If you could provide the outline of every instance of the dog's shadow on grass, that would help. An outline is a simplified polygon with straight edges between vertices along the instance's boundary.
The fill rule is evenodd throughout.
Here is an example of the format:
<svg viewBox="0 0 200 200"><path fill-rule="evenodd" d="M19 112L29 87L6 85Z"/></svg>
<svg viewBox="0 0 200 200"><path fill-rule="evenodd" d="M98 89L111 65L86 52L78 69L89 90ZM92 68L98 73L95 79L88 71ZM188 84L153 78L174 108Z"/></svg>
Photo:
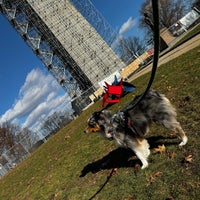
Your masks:
<svg viewBox="0 0 200 200"><path fill-rule="evenodd" d="M96 173L101 170L126 167L124 168L130 167L134 165L131 160L128 160L135 154L130 149L118 148L117 148L102 158L85 166L81 172L81 173L80 177L84 177L87 173L91 172L92 173Z"/></svg>
<svg viewBox="0 0 200 200"><path fill-rule="evenodd" d="M80 177L84 177L87 173L91 172L92 173L96 173L102 170L108 169L119 168L128 168L130 167L135 168L136 165L141 165L140 159L139 161L131 149L120 148L120 147L112 151L108 154L102 158L98 160L93 162L86 165L81 172L81 173ZM150 145L150 149L152 149L158 146L159 145L163 144L166 146L175 145L179 144L178 143L177 137L169 137L157 136L153 136L148 138L147 139Z"/></svg>

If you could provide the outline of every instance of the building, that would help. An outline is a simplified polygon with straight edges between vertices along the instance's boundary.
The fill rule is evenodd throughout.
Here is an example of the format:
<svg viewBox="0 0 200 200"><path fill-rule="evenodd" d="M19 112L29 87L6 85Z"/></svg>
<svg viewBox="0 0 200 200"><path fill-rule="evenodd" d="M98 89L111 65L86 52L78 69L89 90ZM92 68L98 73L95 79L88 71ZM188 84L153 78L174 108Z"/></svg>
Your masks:
<svg viewBox="0 0 200 200"><path fill-rule="evenodd" d="M88 21L94 21L94 16L98 17L97 23L102 26L104 20L96 11L89 1L85 0L76 1L64 0L57 1L53 0L0 0L0 9L10 23L17 31L23 39L44 64L52 75L54 76L65 91L69 93L73 102L73 107L77 113L80 113L83 108L87 106L90 102L89 96L96 90L99 88L99 83L108 76L118 71L119 69L124 68L125 64L123 63L105 40L94 27L98 27L98 24L92 24ZM104 33L107 31L106 26ZM82 9L81 12L77 8ZM83 14L88 17L86 19ZM113 35L109 37L113 39Z"/></svg>

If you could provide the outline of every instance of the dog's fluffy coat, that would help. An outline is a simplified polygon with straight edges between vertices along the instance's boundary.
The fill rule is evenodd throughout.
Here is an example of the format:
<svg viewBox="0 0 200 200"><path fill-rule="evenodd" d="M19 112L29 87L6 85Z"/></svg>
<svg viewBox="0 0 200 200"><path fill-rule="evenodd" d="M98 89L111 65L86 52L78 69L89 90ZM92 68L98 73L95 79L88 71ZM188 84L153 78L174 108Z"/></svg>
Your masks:
<svg viewBox="0 0 200 200"><path fill-rule="evenodd" d="M147 159L150 154L149 145L147 141L144 137L149 131L149 125L153 122L162 125L166 128L176 132L181 139L182 140L179 146L182 146L186 144L188 139L183 130L179 122L177 121L176 116L177 116L175 108L171 104L169 100L162 94L160 94L154 90L150 90L147 94L143 100L133 108L126 112L119 112L113 115L111 111L107 110L100 111L94 112L88 120L88 126L86 129L85 133L94 132L98 132L103 138L111 140L115 140L121 146L127 148L131 148L135 153L142 163L142 170L149 165ZM138 96L129 104L134 104L139 96Z"/></svg>

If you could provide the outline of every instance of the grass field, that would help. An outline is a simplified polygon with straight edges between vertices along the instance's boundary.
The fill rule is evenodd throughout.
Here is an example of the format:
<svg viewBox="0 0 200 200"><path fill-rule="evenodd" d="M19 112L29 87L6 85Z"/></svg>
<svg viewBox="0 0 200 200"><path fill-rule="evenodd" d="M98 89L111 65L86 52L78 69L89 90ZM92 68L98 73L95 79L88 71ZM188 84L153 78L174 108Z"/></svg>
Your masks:
<svg viewBox="0 0 200 200"><path fill-rule="evenodd" d="M151 146L151 154L149 160L149 167L144 170L140 170L140 163L131 151L118 148L113 142L104 141L95 134L85 135L83 132L86 126L86 122L89 116L93 111L101 109L101 101L97 102L82 113L79 117L57 133L25 160L0 180L0 200L89 200L89 199L102 200L106 199L113 200L197 200L200 196L200 172L199 168L200 160L199 149L200 139L200 105L199 101L200 93L200 46L158 68L153 88L166 95L170 99L177 109L178 114L178 118L189 138L188 144L182 148L178 147L179 139L173 137L173 133L155 125L151 126L151 132L147 137ZM149 73L133 81L137 88L135 92L125 96L120 103L110 107L114 112L126 105L134 96L144 90L149 79ZM159 145L164 145L166 149L160 153L154 150Z"/></svg>

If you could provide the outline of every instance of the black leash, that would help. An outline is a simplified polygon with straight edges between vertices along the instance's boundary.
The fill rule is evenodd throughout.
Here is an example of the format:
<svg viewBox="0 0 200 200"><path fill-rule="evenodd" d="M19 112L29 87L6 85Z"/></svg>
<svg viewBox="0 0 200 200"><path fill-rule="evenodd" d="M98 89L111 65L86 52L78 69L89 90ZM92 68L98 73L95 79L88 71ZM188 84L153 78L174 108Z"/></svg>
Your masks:
<svg viewBox="0 0 200 200"><path fill-rule="evenodd" d="M121 111L125 113L126 113L130 110L134 108L137 104L139 104L146 95L151 87L154 80L157 68L159 56L159 52L160 38L159 18L159 5L158 0L152 0L153 15L154 29L154 50L153 63L151 75L149 82L145 91L134 103L135 104L130 104L124 107Z"/></svg>

